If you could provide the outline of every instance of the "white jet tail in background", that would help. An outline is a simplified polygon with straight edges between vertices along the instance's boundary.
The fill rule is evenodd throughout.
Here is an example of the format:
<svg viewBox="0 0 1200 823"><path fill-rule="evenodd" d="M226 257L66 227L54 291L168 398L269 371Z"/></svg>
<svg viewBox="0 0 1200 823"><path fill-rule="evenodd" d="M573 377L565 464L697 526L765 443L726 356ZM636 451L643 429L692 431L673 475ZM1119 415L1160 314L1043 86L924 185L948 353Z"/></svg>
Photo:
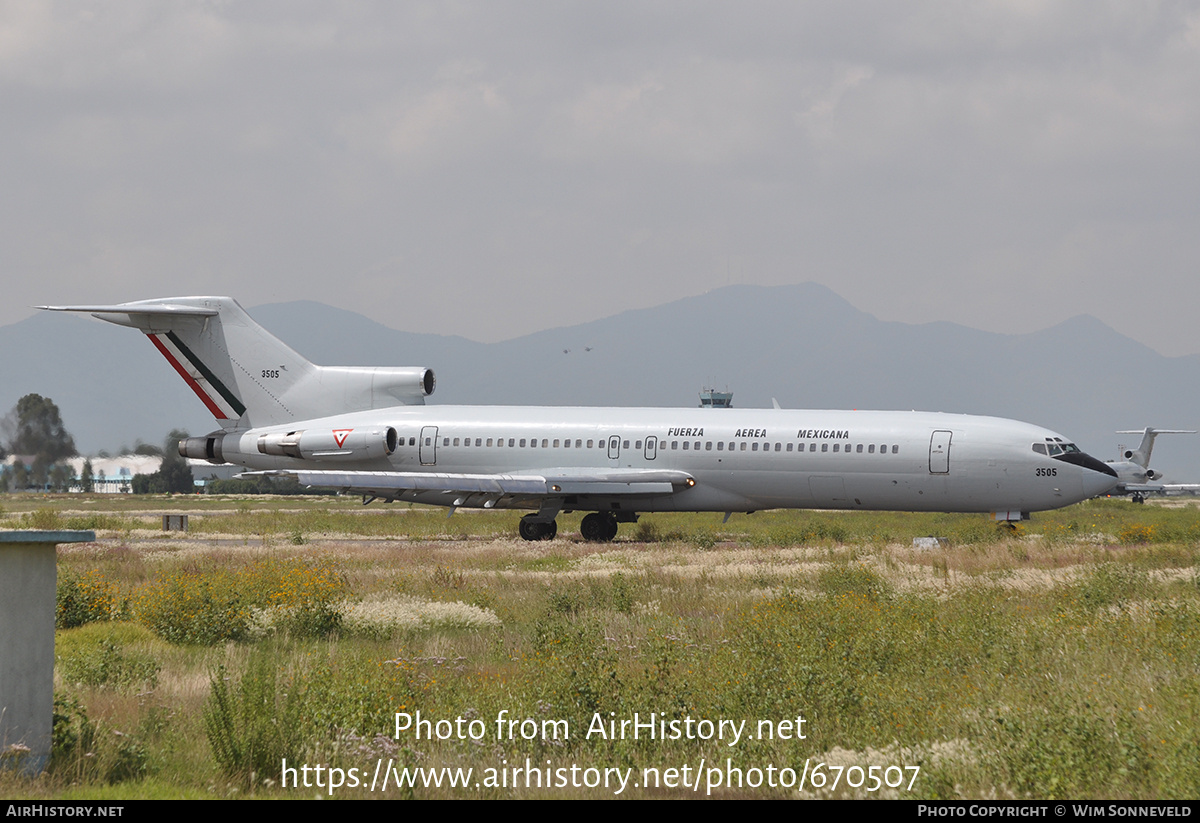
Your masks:
<svg viewBox="0 0 1200 823"><path fill-rule="evenodd" d="M434 372L422 367L321 367L311 363L255 322L235 300L227 297L183 297L139 301L115 305L41 306L47 310L91 313L101 319L143 331L224 428L248 428L287 423L291 421L394 406L422 404L435 387Z"/></svg>
<svg viewBox="0 0 1200 823"><path fill-rule="evenodd" d="M1148 468L1155 440L1158 435L1165 434L1175 434L1196 433L1196 430L1169 430L1148 427L1142 430L1123 430L1116 433L1121 434L1143 434L1140 445L1135 449L1130 449L1123 445L1119 445L1120 459L1136 464L1144 469Z"/></svg>

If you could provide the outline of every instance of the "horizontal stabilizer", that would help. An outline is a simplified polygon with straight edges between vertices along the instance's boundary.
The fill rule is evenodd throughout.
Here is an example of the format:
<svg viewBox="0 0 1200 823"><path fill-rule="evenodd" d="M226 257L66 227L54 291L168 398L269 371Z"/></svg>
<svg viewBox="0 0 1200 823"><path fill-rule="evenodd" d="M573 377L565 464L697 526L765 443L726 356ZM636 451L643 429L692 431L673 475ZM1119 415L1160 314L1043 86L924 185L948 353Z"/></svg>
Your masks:
<svg viewBox="0 0 1200 823"><path fill-rule="evenodd" d="M215 308L166 303L159 301L143 301L120 304L55 306L40 306L34 307L42 310L105 314L149 314L215 316L220 312Z"/></svg>
<svg viewBox="0 0 1200 823"><path fill-rule="evenodd" d="M216 307L191 305L153 300L120 304L102 305L38 306L40 310L89 313L100 319L118 324L141 329L148 332L156 325L151 318L194 317L212 317L220 314Z"/></svg>

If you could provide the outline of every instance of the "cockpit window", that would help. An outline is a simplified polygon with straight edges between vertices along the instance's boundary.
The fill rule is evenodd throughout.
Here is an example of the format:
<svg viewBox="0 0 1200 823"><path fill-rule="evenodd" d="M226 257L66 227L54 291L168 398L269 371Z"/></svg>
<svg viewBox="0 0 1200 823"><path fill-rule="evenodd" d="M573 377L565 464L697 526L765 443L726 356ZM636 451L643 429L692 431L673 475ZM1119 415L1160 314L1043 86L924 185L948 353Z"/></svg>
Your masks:
<svg viewBox="0 0 1200 823"><path fill-rule="evenodd" d="M1033 443L1032 448L1036 453L1053 457L1059 457L1064 455L1083 454L1079 447L1073 443L1063 441L1061 438L1046 438L1046 443Z"/></svg>

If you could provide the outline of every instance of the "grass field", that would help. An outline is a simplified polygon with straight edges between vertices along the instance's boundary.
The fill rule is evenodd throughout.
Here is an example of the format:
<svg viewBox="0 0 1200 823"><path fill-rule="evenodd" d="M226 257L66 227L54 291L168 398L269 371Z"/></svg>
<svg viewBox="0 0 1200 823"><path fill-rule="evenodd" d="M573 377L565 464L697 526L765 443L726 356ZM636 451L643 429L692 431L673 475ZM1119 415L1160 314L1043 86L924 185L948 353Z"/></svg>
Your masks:
<svg viewBox="0 0 1200 823"><path fill-rule="evenodd" d="M0 528L95 529L98 542L60 547L55 747L49 772L34 781L0 769L0 796L29 798L298 797L328 794L333 773L338 797L610 797L1195 798L1200 792L1200 513L1191 502L1096 501L1036 516L1010 536L981 516L767 511L753 515L649 515L607 545L581 542L578 515L560 517L558 540L529 544L515 537L518 514L361 505L348 499L0 495ZM162 513L190 514L187 534L160 531ZM941 550L914 549L919 535L948 538ZM309 787L281 786L285 758L293 780ZM469 769L466 788L448 785Z"/></svg>

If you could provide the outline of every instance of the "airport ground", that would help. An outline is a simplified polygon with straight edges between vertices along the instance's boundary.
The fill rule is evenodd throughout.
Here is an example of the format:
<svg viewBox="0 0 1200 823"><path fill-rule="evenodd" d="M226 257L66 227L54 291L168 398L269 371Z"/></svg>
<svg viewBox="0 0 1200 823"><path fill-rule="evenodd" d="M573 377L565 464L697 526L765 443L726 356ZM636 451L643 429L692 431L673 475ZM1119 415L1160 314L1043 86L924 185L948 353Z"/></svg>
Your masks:
<svg viewBox="0 0 1200 823"><path fill-rule="evenodd" d="M0 496L0 528L95 529L96 543L60 547L55 750L49 772L34 780L0 769L0 796L8 798L153 798L304 797L332 794L336 797L612 797L1195 798L1200 790L1200 513L1193 501L1095 501L1035 516L1012 535L981 516L766 511L751 515L651 515L623 529L614 543L588 544L578 537L578 515L561 517L557 540L529 544L516 536L517 513L435 510L334 498L56 496ZM188 513L189 532L162 532L162 513ZM947 538L939 549L913 547L922 535ZM470 768L467 788L449 786Z"/></svg>

